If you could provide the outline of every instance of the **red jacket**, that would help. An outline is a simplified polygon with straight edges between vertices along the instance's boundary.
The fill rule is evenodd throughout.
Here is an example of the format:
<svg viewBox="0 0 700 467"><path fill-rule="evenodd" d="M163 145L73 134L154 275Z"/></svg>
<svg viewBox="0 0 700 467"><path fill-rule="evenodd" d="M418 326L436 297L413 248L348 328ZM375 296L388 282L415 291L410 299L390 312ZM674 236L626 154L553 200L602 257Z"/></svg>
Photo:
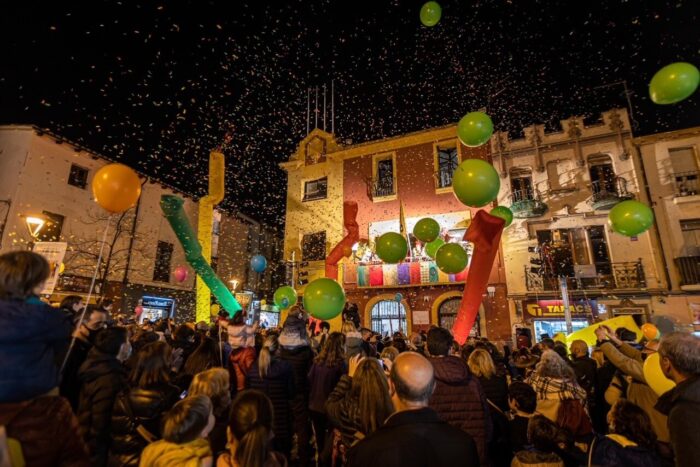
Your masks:
<svg viewBox="0 0 700 467"><path fill-rule="evenodd" d="M230 364L229 371L230 372L231 386L235 386L238 391L244 390L246 385L246 375L256 359L256 352L254 347L242 347L244 348L235 349L231 352L229 360Z"/></svg>
<svg viewBox="0 0 700 467"><path fill-rule="evenodd" d="M17 403L0 403L0 424L6 427L8 437L18 440L27 466L61 466L90 467L90 463L86 447L78 433L78 422L66 398L55 396L43 396L31 400Z"/></svg>

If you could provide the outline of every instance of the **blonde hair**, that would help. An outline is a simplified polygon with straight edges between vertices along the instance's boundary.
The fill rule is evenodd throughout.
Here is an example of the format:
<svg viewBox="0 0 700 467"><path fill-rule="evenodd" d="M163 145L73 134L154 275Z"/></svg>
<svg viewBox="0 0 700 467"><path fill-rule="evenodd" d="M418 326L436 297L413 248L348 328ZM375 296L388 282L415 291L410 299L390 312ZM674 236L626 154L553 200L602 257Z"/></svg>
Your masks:
<svg viewBox="0 0 700 467"><path fill-rule="evenodd" d="M470 355L467 362L470 370L475 376L489 379L495 375L496 373L495 365L491 356L485 349L476 348Z"/></svg>
<svg viewBox="0 0 700 467"><path fill-rule="evenodd" d="M258 358L258 369L260 378L266 378L272 360L272 356L277 352L279 346L277 334L270 334L265 339Z"/></svg>
<svg viewBox="0 0 700 467"><path fill-rule="evenodd" d="M222 368L213 368L199 373L195 375L190 385L188 393L189 397L201 395L207 396L213 403L215 412L219 412L227 409L230 403L230 377L228 371Z"/></svg>
<svg viewBox="0 0 700 467"><path fill-rule="evenodd" d="M382 359L386 358L393 362L398 355L399 355L399 351L395 347L389 346L390 347L385 347L382 351L380 357Z"/></svg>
<svg viewBox="0 0 700 467"><path fill-rule="evenodd" d="M350 332L358 332L358 331L354 323L355 322L349 321L351 320L347 320L343 322L341 329L342 334L346 335Z"/></svg>

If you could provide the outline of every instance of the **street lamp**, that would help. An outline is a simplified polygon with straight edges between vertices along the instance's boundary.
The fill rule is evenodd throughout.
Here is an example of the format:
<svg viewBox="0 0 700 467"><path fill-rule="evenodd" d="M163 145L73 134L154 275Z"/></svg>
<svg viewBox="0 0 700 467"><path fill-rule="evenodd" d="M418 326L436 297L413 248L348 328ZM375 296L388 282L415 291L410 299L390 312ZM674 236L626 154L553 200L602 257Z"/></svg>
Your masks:
<svg viewBox="0 0 700 467"><path fill-rule="evenodd" d="M240 282L236 279L232 279L228 282L231 284L231 288L233 292L235 292L237 287L238 287L239 283Z"/></svg>
<svg viewBox="0 0 700 467"><path fill-rule="evenodd" d="M32 240L29 242L28 246L30 250L33 250L34 242L38 240L39 234L45 225L47 220L42 216L38 215L29 215L25 217L25 223L28 230L30 236Z"/></svg>

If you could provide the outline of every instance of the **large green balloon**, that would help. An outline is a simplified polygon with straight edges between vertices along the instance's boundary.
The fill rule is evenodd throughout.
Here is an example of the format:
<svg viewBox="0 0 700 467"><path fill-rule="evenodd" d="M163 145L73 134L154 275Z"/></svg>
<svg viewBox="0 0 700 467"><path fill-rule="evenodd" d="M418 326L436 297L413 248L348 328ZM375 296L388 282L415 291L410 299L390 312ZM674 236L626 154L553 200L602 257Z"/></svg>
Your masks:
<svg viewBox="0 0 700 467"><path fill-rule="evenodd" d="M491 164L479 159L467 159L460 164L455 171L453 177L453 190L456 197L464 204L471 207L482 207L494 200L499 192L500 186L500 179L497 172Z"/></svg>
<svg viewBox="0 0 700 467"><path fill-rule="evenodd" d="M491 119L487 114L478 111L471 112L466 115L459 121L457 129L458 136L462 143L469 147L477 147L482 145L489 140L493 132L493 124Z"/></svg>
<svg viewBox="0 0 700 467"><path fill-rule="evenodd" d="M320 278L313 281L306 286L303 297L303 303L305 310L309 312L314 318L322 320L329 320L334 318L342 312L346 301L345 293L339 283L332 279L326 278Z"/></svg>
<svg viewBox="0 0 700 467"><path fill-rule="evenodd" d="M433 1L429 1L423 5L420 11L420 19L423 25L430 27L435 26L440 20L442 11L441 7L437 2Z"/></svg>
<svg viewBox="0 0 700 467"><path fill-rule="evenodd" d="M700 82L700 71L692 64L684 62L677 62L666 66L659 70L653 77L649 86L649 91L651 99L654 103L664 105L677 103L687 98L694 93Z"/></svg>
<svg viewBox="0 0 700 467"><path fill-rule="evenodd" d="M468 264L468 255L461 245L454 243L445 244L437 250L436 261L438 268L446 274L456 274L462 272Z"/></svg>
<svg viewBox="0 0 700 467"><path fill-rule="evenodd" d="M490 215L504 219L505 223L504 222L504 227L508 227L512 222L513 218L513 214L511 210L504 206L497 206L490 211Z"/></svg>
<svg viewBox="0 0 700 467"><path fill-rule="evenodd" d="M274 294L273 299L275 304L281 309L286 309L296 304L298 299L297 294L294 288L290 286L282 286L277 289Z"/></svg>
<svg viewBox="0 0 700 467"><path fill-rule="evenodd" d="M407 242L405 237L398 233L392 232L388 232L377 238L375 242L375 250L380 259L385 262L390 264L397 263L405 259L408 252Z"/></svg>
<svg viewBox="0 0 700 467"><path fill-rule="evenodd" d="M425 250L426 254L431 258L435 258L436 254L440 247L442 247L445 243L442 239L438 238L431 242L427 244L426 243Z"/></svg>
<svg viewBox="0 0 700 467"><path fill-rule="evenodd" d="M644 232L650 228L654 221L654 215L652 210L646 205L640 202L633 200L627 200L616 204L609 213L608 222L613 231L626 236L635 236Z"/></svg>
<svg viewBox="0 0 700 467"><path fill-rule="evenodd" d="M413 231L413 235L418 239L423 242L428 243L433 241L439 236L440 232L440 226L438 222L431 218L423 218L418 221L414 227Z"/></svg>

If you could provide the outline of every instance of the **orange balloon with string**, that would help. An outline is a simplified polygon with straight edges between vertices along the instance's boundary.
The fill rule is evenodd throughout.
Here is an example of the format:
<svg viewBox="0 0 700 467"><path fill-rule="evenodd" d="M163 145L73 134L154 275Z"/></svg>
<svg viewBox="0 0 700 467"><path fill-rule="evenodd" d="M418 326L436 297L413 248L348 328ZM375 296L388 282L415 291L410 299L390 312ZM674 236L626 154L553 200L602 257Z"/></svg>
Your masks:
<svg viewBox="0 0 700 467"><path fill-rule="evenodd" d="M92 189L95 200L102 208L111 213L121 213L129 209L135 205L139 198L141 193L141 183L138 176L134 170L122 164L114 163L100 168L96 173L92 181Z"/></svg>

